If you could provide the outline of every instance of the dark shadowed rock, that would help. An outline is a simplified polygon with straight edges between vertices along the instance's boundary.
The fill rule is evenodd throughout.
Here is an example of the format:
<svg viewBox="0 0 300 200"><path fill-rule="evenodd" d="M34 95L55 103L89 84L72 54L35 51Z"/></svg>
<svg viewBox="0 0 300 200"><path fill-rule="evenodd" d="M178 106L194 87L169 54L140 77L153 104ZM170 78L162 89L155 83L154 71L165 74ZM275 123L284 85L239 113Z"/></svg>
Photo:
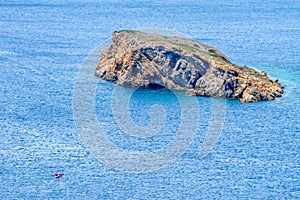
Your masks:
<svg viewBox="0 0 300 200"><path fill-rule="evenodd" d="M223 53L214 48L196 41L186 38L166 36L145 33L138 31L122 31L118 32L114 32L112 45L101 54L99 63L95 70L95 75L100 77L105 80L127 87L135 87L156 88L165 87L170 89L187 91L187 95L205 96L229 98L235 98L239 99L243 102L255 102L261 100L273 100L277 97L281 97L283 93L283 88L279 82L270 80L265 71L259 72L245 66L239 66L231 63Z"/></svg>

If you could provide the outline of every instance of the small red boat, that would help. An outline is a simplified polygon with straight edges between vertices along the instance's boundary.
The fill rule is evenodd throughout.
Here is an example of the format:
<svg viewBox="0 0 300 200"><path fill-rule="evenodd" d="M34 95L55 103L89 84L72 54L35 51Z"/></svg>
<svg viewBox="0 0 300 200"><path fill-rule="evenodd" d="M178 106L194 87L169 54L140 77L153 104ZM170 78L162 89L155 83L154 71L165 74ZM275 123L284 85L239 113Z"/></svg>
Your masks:
<svg viewBox="0 0 300 200"><path fill-rule="evenodd" d="M54 176L56 178L60 178L65 174L59 173L61 174L55 173L50 176Z"/></svg>

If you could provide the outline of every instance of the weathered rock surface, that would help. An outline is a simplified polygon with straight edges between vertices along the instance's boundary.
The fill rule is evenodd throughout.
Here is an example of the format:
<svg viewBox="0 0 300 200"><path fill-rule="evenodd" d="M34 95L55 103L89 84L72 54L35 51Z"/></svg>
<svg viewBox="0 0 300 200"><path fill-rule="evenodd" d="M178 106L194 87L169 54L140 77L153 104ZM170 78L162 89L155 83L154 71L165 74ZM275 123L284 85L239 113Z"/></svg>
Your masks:
<svg viewBox="0 0 300 200"><path fill-rule="evenodd" d="M223 53L212 47L190 39L178 37L150 34L138 31L122 31L118 32L114 32L112 45L101 54L99 63L95 70L95 75L100 77L105 80L127 87L137 87L154 88L165 87L170 89L187 91L187 95L205 96L229 98L235 98L239 99L243 102L254 102L262 100L273 100L277 97L281 97L283 93L283 88L277 80L273 81L267 76L266 72L258 72L246 66L239 66L231 63Z"/></svg>

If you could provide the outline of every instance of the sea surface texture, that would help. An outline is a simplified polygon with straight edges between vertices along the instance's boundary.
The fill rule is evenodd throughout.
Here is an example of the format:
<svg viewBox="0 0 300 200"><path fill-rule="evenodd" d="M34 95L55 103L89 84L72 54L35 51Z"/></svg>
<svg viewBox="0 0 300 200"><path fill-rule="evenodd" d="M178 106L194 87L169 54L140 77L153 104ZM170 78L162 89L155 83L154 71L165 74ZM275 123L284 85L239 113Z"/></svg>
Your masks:
<svg viewBox="0 0 300 200"><path fill-rule="evenodd" d="M300 97L300 2L296 0L273 0L268 2L259 0L216 0L206 1L194 0L144 1L115 0L111 1L81 0L68 1L56 0L1 0L0 5L0 199L180 199L298 199L300 195ZM114 31L124 29L166 29L215 47L227 55L231 62L265 71L273 79L278 79L285 88L284 96L273 101L253 103L242 103L237 100L214 99L205 97L194 97L182 103L179 97L184 95L165 89L152 90L119 88L94 76L91 69L87 70L83 80L80 73L84 67L97 63L97 56L91 56L92 52L98 52ZM134 156L160 152L170 147L179 151L174 152L166 151L165 163L142 159L133 166ZM93 134L87 135L88 131L93 132L95 124L105 135L108 142L125 155L132 155L127 163L127 157L116 156L108 145L101 149L102 141ZM171 143L184 133L196 124L196 130L180 143ZM78 82L83 86L96 83L91 90L79 88L80 92L94 95L74 95L78 89ZM157 126L145 136L144 128L158 122ZM210 131L215 132L210 146L205 146ZM61 178L52 177L52 173L64 173ZM126 101L121 94L133 94ZM81 115L78 111L88 111L92 108L92 112ZM129 132L140 126L142 131ZM183 104L189 101L193 102L190 107ZM84 101L91 96L93 101ZM88 121L92 117L97 123Z"/></svg>

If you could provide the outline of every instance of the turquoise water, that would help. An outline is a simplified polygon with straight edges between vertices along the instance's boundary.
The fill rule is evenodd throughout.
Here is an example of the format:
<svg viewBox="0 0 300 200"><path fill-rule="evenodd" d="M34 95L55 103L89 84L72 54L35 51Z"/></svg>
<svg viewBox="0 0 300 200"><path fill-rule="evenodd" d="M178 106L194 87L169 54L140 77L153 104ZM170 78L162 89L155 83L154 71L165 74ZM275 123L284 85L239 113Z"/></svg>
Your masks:
<svg viewBox="0 0 300 200"><path fill-rule="evenodd" d="M165 2L151 1L140 1L134 2L117 0L106 2L89 0L63 1L32 0L28 1L9 1L5 0L0 3L0 199L297 199L300 195L300 147L299 103L300 57L299 45L300 41L300 3L294 0L265 2L257 0L237 1L216 0L210 1L184 1L174 0ZM73 117L73 94L78 73L93 50L104 42L114 30L153 28L171 29L215 47L224 52L233 63L250 66L267 72L274 79L278 78L285 87L284 97L274 101L244 104L237 101L220 99L226 113L222 131L213 150L205 158L199 155L211 123L213 99L197 97L200 113L199 125L191 144L174 162L160 169L145 173L129 173L109 166L99 160L87 146L80 135ZM164 148L173 141L180 127L181 117L181 109L174 93L167 90L139 90L135 91L128 105L132 119L137 124L141 126L149 125L151 105L159 104L164 107L166 114L165 127L155 136L148 138L140 138L124 134L119 128L112 111L111 98L114 85L101 81L97 86L95 97L96 118L109 139L120 149L136 152L154 152ZM56 173L65 173L62 178L56 179L50 175ZM91 73L90 80L99 81ZM191 124L196 122L191 117Z"/></svg>

